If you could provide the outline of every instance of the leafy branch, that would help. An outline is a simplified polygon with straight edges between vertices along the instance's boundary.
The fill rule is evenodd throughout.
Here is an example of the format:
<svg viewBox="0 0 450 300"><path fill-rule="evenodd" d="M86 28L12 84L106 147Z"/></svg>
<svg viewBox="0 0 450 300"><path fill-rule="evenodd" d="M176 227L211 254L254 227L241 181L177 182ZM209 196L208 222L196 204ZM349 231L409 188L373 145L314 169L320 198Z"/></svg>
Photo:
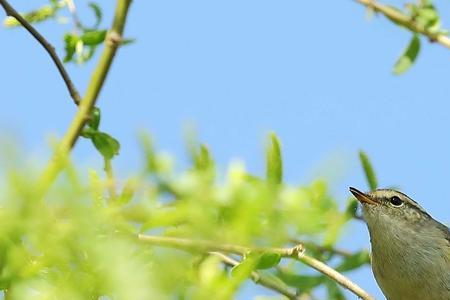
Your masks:
<svg viewBox="0 0 450 300"><path fill-rule="evenodd" d="M431 41L436 42L440 44L445 47L450 49L450 38L441 31L436 31L427 26L422 24L416 20L415 16L410 16L395 8L390 6L381 4L376 1L372 0L355 0L359 3L374 11L382 14L389 19L395 23L400 25L408 29L413 32L418 33L426 37Z"/></svg>
<svg viewBox="0 0 450 300"><path fill-rule="evenodd" d="M117 51L122 41L122 37L131 0L117 0L113 23L106 36L106 42L103 52L93 73L83 100L80 104L77 112L53 157L43 174L39 185L42 187L42 194L45 192L57 176L61 169L65 158L80 136L85 125L88 120L90 114L94 107L109 71Z"/></svg>
<svg viewBox="0 0 450 300"><path fill-rule="evenodd" d="M373 300L374 298L356 284L346 277L332 268L320 261L312 257L305 254L305 248L300 244L296 246L288 248L247 247L238 245L228 244L219 244L215 242L200 240L195 240L179 238L154 236L139 234L138 239L144 242L153 245L165 247L170 247L190 251L197 251L206 252L217 251L244 256L251 252L263 252L275 254L283 258L289 258L297 260L311 267L332 279L338 283L343 287L349 290L362 299L367 300Z"/></svg>
<svg viewBox="0 0 450 300"><path fill-rule="evenodd" d="M374 0L357 0L355 1L365 6L368 10L376 13L380 13L397 25L405 28L413 33L410 41L397 61L394 66L393 71L394 75L399 75L407 71L414 63L420 51L420 35L425 37L432 42L436 42L449 49L450 49L450 39L447 35L448 31L441 28L441 19L436 9L431 0L422 0L417 3L407 3L405 11L399 9L393 6L381 4Z"/></svg>

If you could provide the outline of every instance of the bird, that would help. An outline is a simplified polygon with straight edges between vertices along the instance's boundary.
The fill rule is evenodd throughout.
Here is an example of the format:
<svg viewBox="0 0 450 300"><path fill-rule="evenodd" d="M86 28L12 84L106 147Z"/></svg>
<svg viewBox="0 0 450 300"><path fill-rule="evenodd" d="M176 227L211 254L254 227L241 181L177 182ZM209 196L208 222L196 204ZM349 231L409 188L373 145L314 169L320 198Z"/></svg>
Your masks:
<svg viewBox="0 0 450 300"><path fill-rule="evenodd" d="M364 193L350 186L350 191L362 205L363 218L367 225L370 237L371 249L371 264L373 273L376 280L387 300L450 300L450 231L448 227L432 218L418 203L403 193L392 189L380 189Z"/></svg>

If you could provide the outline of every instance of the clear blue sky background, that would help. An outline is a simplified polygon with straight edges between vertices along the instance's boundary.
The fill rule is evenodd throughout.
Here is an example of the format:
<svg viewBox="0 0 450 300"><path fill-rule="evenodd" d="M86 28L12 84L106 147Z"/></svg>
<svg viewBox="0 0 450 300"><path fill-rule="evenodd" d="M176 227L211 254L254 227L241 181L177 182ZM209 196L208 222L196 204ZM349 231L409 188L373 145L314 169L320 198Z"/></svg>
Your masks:
<svg viewBox="0 0 450 300"><path fill-rule="evenodd" d="M134 171L141 163L136 134L142 128L148 129L155 137L160 148L185 161L183 128L186 123L195 123L201 140L208 144L223 171L230 159L241 158L254 173L263 173L263 147L265 134L273 129L282 139L286 180L291 183L306 183L319 174L327 176L332 182L333 193L343 200L348 196L347 186L366 187L358 162L357 151L363 148L373 160L382 186L396 185L421 203L438 219L447 223L450 219L450 106L449 98L450 51L425 40L417 64L404 76L396 77L391 74L392 65L412 35L379 16L368 22L364 9L352 1L275 1L255 0L199 1L154 1L134 0L125 36L138 39L135 44L120 49L99 101L103 114L102 129L119 139L122 145L121 155L115 161L116 166L125 173ZM58 73L41 47L25 31L0 29L0 76L1 94L0 127L2 132L14 132L30 154L45 153L49 134L63 135L75 111ZM363 224L355 223L347 229L342 246L352 249L369 245L368 235ZM58 26L53 22L39 24L38 28L63 55L62 35L71 25ZM86 165L94 163L100 170L101 161L88 142L81 140L74 151L76 159ZM94 64L90 63L82 67L69 64L68 69L79 89L84 91ZM350 276L378 298L383 298L367 268ZM40 6L45 0L11 1L19 10ZM106 11L104 26L108 26L112 11L112 1L99 1ZM92 21L85 8L87 1L76 1L82 16ZM435 1L440 11L450 11L450 2ZM255 292L252 284L244 290L241 296L244 300ZM446 13L443 20L450 20L450 14Z"/></svg>

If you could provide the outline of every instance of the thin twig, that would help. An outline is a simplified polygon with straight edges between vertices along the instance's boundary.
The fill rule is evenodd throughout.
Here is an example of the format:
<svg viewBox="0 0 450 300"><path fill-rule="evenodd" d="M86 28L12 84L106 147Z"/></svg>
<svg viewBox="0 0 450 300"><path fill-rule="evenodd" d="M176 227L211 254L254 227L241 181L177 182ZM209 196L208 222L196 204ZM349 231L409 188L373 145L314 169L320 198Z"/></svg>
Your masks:
<svg viewBox="0 0 450 300"><path fill-rule="evenodd" d="M292 300L298 300L301 298L284 286L278 283L263 276L257 272L253 271L250 275L252 280L257 284L264 286L281 294ZM220 252L209 252L218 257L226 264L233 267L239 264L239 262L228 256Z"/></svg>
<svg viewBox="0 0 450 300"><path fill-rule="evenodd" d="M71 97L76 105L80 105L81 99L78 92L65 69L54 48L31 24L27 21L5 0L0 0L0 4L3 8L5 12L8 16L13 17L39 42L47 52L56 66L68 89Z"/></svg>
<svg viewBox="0 0 450 300"><path fill-rule="evenodd" d="M430 41L434 41L450 49L450 38L447 36L441 33L432 32L425 27L415 22L413 18L393 8L379 3L373 0L354 0L357 2L371 9L376 12L380 13L396 23L401 25L412 31L423 35L430 39Z"/></svg>
<svg viewBox="0 0 450 300"><path fill-rule="evenodd" d="M131 0L117 0L114 16L113 23L106 37L105 46L101 55L98 63L93 73L85 95L74 118L71 123L51 161L48 164L40 180L39 185L40 189L39 194L43 196L56 178L63 166L63 161L77 141L93 107L94 107L109 71L118 48L120 46Z"/></svg>
<svg viewBox="0 0 450 300"><path fill-rule="evenodd" d="M301 244L290 248L247 247L238 245L226 244L220 244L215 242L202 240L194 240L182 238L165 237L145 235L140 234L138 238L142 241L153 245L176 248L184 250L195 251L201 251L205 252L216 251L240 255L243 255L251 251L261 251L275 253L282 257L295 259L306 264L332 279L345 288L349 290L362 299L367 300L373 300L374 298L356 284L346 277L330 267L314 258L309 256L304 253L304 248Z"/></svg>

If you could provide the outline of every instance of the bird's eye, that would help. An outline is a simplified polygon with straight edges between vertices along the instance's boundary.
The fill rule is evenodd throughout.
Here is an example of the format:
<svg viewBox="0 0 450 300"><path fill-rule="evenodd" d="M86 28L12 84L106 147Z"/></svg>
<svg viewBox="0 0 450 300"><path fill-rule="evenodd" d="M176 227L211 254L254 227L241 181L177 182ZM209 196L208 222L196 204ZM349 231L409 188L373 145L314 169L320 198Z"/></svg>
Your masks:
<svg viewBox="0 0 450 300"><path fill-rule="evenodd" d="M389 199L391 200L389 200L391 205L395 207L399 207L403 205L403 201L397 196L394 196Z"/></svg>

